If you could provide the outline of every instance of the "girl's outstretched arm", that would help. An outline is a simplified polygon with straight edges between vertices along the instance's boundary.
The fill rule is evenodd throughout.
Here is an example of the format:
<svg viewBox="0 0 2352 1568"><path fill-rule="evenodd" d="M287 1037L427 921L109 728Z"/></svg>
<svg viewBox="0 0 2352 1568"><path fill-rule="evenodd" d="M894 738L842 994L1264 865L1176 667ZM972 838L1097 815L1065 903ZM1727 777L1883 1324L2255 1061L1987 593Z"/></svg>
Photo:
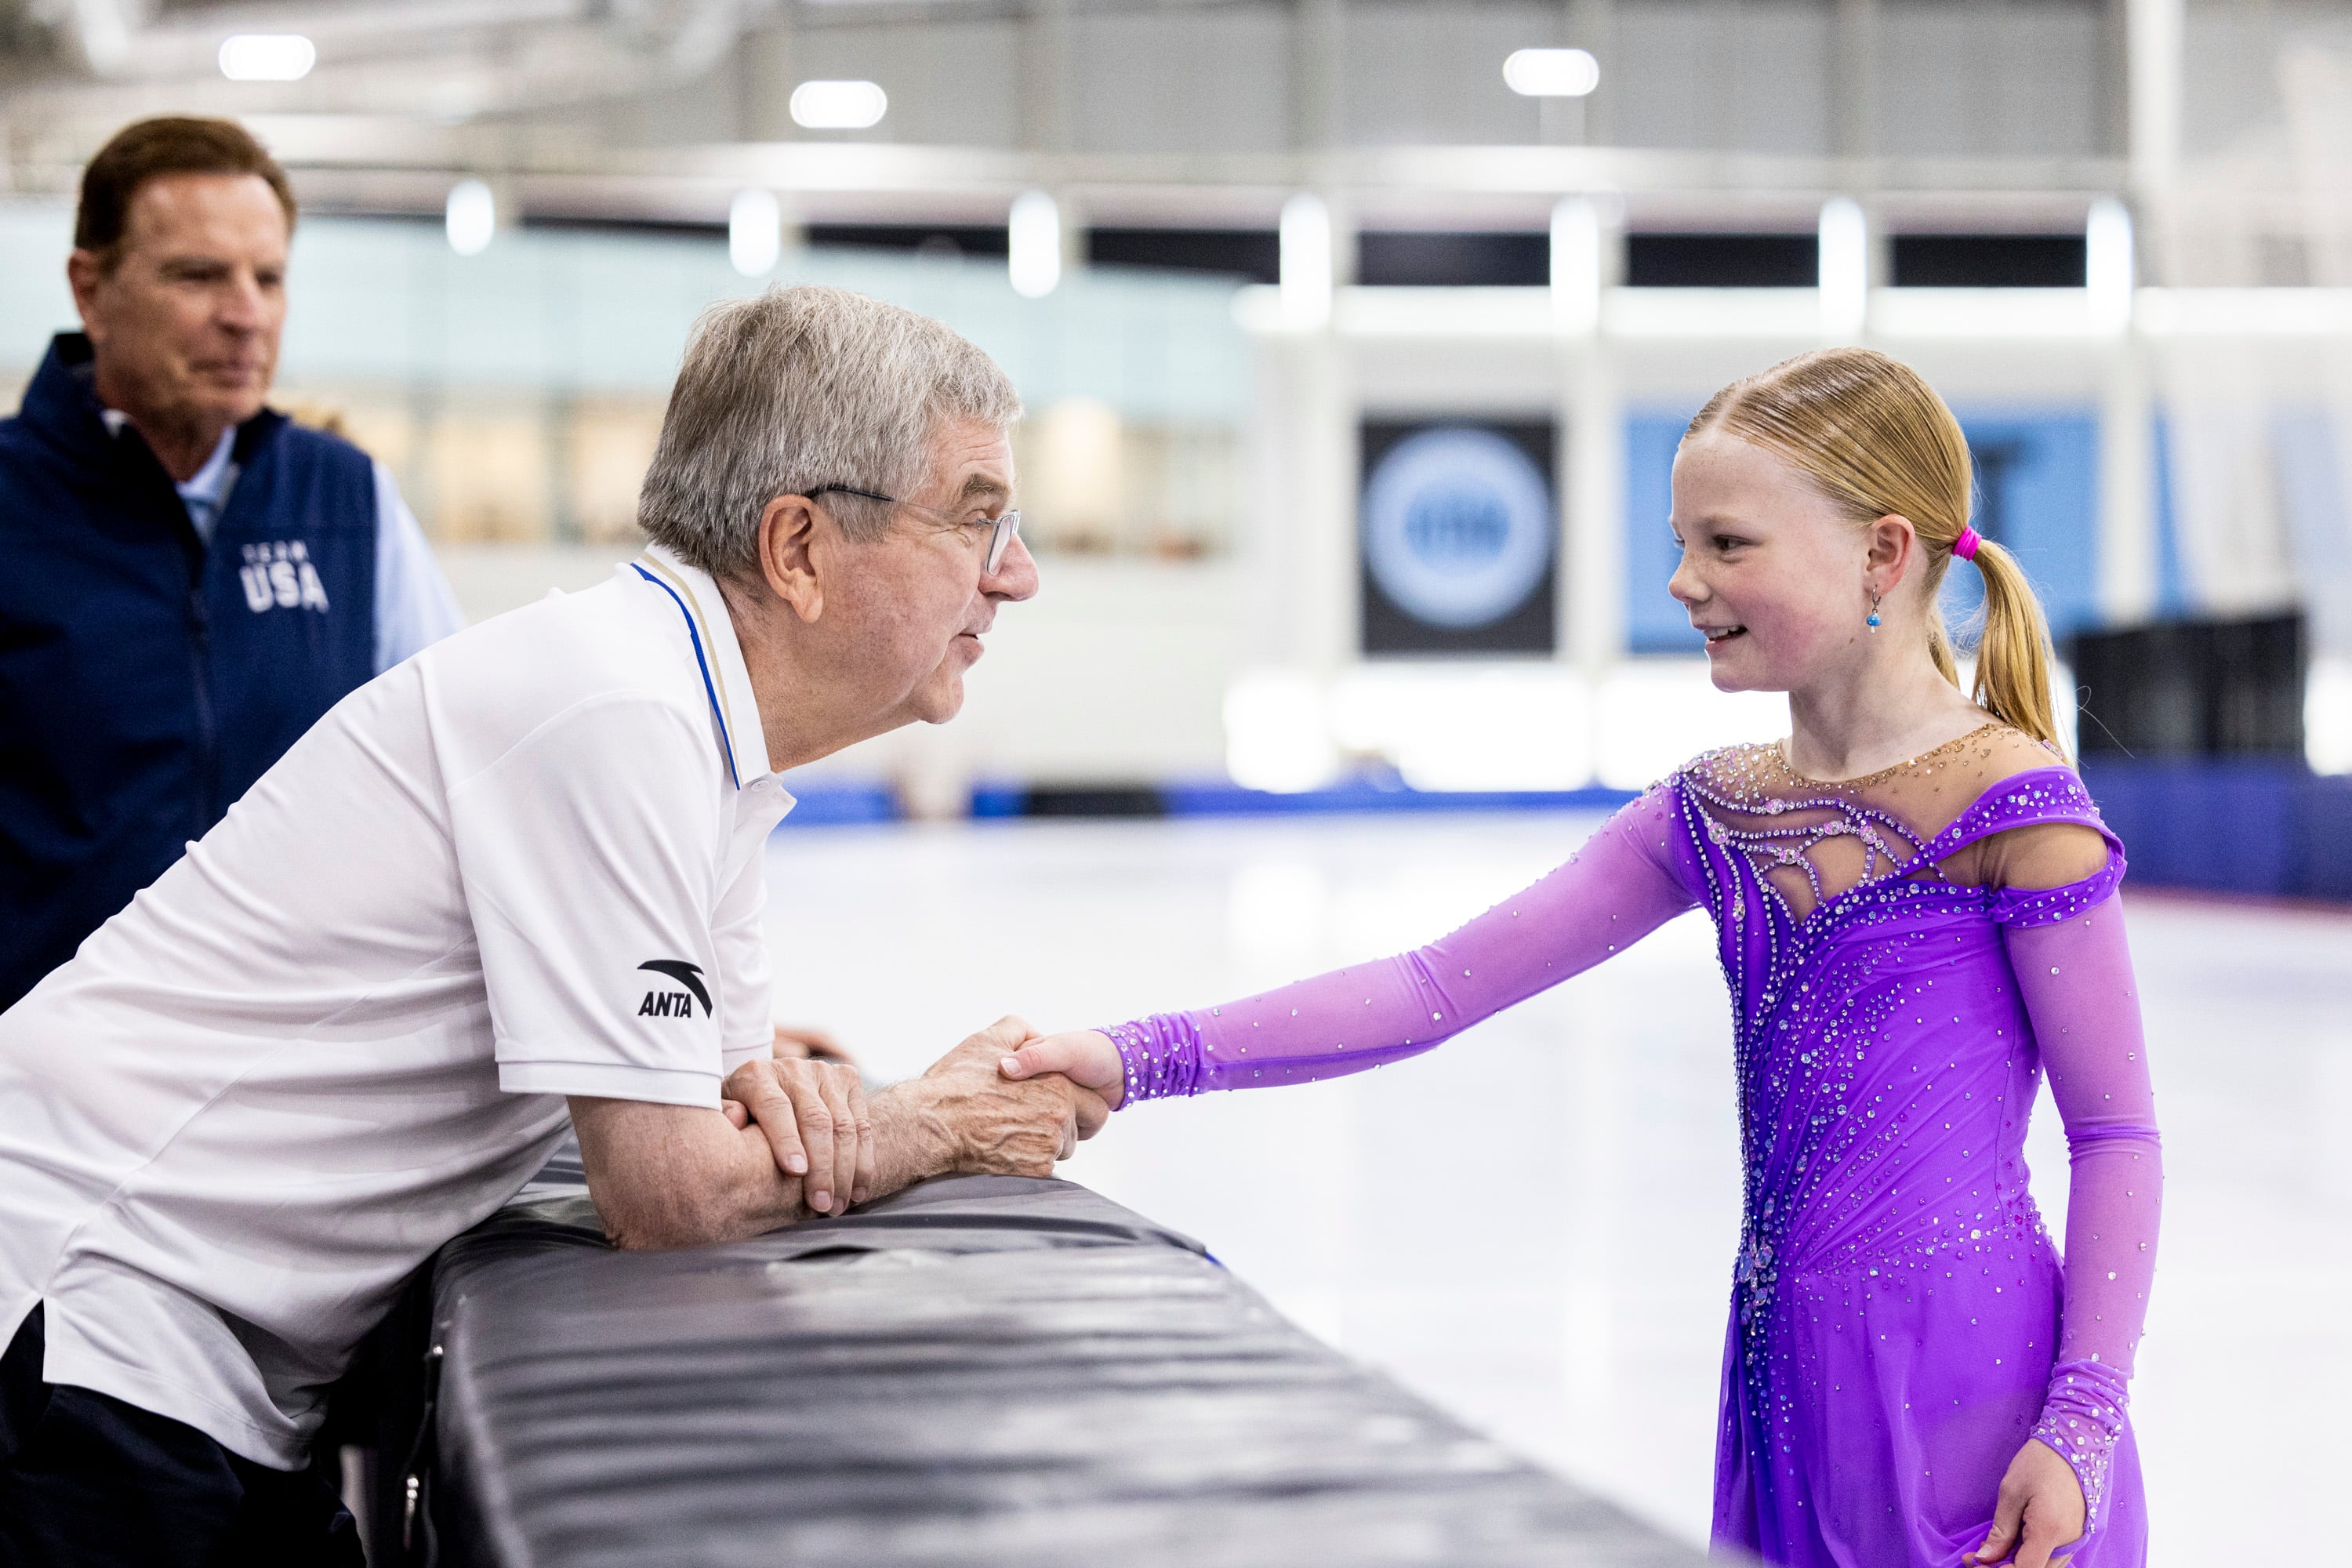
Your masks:
<svg viewBox="0 0 2352 1568"><path fill-rule="evenodd" d="M2025 1476L2051 1471L2030 1452L2037 1443L2063 1458L2081 1490L2081 1512L2066 1521L2084 1534L2098 1528L2111 1456L2123 1429L2128 1386L2153 1275L2161 1194L2161 1156L2140 1012L2121 909L2111 889L2122 866L2116 855L2100 873L2071 885L2085 890L2080 903L2063 897L2069 887L2012 895L2020 916L2006 926L2005 942L2070 1145L2070 1182L2060 1342L2041 1421L2002 1489L1992 1534L1973 1560L2030 1562L2034 1507ZM2053 837L2047 854L2063 856L2094 835L2078 828L2053 831L2082 836L2070 847ZM2051 1544L2062 1545L2077 1531L2068 1529Z"/></svg>
<svg viewBox="0 0 2352 1568"><path fill-rule="evenodd" d="M1013 1079L1057 1070L1119 1104L1165 1096L1303 1082L1356 1072L1422 1053L1470 1026L1605 960L1696 903L1689 854L1668 784L1652 790L1620 811L1570 858L1546 877L1435 942L1408 952L1338 970L1267 993L1187 1013L1158 1015L1102 1029L1046 1037L1006 1058L1003 1071Z"/></svg>

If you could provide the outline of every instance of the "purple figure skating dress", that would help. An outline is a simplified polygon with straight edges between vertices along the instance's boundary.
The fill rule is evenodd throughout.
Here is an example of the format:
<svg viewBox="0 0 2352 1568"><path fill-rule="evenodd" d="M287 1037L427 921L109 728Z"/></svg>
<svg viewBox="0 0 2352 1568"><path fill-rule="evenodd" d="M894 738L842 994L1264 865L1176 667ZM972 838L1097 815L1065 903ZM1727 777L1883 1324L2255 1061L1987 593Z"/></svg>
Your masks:
<svg viewBox="0 0 2352 1568"><path fill-rule="evenodd" d="M1717 1544L1802 1568L1955 1568L1987 1535L2001 1476L2028 1436L2041 1437L2073 1466L2089 1507L2089 1530L2053 1559L2074 1568L2126 1568L2146 1559L2146 1509L2126 1398L2155 1258L2161 1166L2138 1011L2116 891L2125 859L2075 774L2016 731L1991 724L1908 763L1866 778L1825 784L1794 775L1776 745L1704 754L1618 814L1568 864L1430 947L1199 1012L1157 1016L1108 1029L1126 1063L1125 1100L1308 1081L1402 1059L1601 961L1693 906L1710 913L1731 995L1746 1194L1721 1389L1714 1528ZM2030 1196L2021 1146L2045 1069L2070 1142L2070 1204L2063 1264Z"/></svg>

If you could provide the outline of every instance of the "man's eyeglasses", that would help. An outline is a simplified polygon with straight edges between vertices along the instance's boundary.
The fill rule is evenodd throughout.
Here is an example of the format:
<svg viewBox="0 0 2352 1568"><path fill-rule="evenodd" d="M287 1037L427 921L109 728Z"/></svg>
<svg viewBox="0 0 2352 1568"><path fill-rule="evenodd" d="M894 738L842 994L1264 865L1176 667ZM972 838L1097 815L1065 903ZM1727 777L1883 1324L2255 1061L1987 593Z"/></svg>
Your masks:
<svg viewBox="0 0 2352 1568"><path fill-rule="evenodd" d="M993 529L986 551L983 575L996 574L1010 546L1020 531L1021 513L1009 509L992 519L984 519ZM950 527L972 527L977 523L965 522L932 509L877 493L841 484L824 484L803 492L812 500L827 493L841 493L902 507L940 521Z"/></svg>

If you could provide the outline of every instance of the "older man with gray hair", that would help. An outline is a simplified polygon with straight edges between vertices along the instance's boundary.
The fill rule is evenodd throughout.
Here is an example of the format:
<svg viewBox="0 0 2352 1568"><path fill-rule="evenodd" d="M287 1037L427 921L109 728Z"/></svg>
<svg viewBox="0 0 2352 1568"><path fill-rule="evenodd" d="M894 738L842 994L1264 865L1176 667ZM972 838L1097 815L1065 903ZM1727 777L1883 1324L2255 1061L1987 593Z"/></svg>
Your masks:
<svg viewBox="0 0 2352 1568"><path fill-rule="evenodd" d="M350 1525L323 1480L300 1474L326 1389L417 1264L509 1197L576 1127L591 1192L617 1246L664 1248L748 1236L954 1170L1044 1174L1108 1113L1065 1079L1008 1083L995 1065L1028 1031L1007 1018L868 1102L846 1068L772 1056L762 848L791 803L777 773L913 721L949 720L999 605L1034 594L1036 569L1018 539L1007 428L1020 409L1007 378L980 351L937 322L845 291L797 287L713 310L688 350L640 506L651 546L603 586L503 616L426 650L340 702L181 860L0 1020L0 1563L358 1562Z"/></svg>

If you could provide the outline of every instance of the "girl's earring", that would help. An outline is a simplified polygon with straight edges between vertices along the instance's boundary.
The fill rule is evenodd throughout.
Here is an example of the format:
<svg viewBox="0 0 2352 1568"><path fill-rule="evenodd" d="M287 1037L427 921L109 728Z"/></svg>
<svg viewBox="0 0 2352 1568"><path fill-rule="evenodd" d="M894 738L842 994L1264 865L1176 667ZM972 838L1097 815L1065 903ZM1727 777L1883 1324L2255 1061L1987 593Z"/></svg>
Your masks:
<svg viewBox="0 0 2352 1568"><path fill-rule="evenodd" d="M1881 595L1874 594L1871 610L1866 619L1866 626L1874 634L1882 624L1882 617L1879 612Z"/></svg>

